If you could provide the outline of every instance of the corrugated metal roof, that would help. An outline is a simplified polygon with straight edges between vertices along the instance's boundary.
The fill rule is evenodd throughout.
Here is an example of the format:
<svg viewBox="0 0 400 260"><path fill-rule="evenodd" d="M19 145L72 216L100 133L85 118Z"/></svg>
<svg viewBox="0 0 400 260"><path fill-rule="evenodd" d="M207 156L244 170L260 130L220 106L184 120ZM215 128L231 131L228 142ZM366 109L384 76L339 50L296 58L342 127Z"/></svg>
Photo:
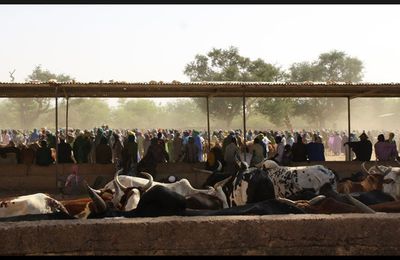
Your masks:
<svg viewBox="0 0 400 260"><path fill-rule="evenodd" d="M69 82L59 82L51 81L49 82L32 82L18 83L0 82L0 97L55 97L57 88L57 96L62 97L163 97L240 97L244 95L248 97L356 97L400 97L400 83L336 82L182 82L175 81L169 82L156 81L131 83L125 82L77 82L73 81Z"/></svg>

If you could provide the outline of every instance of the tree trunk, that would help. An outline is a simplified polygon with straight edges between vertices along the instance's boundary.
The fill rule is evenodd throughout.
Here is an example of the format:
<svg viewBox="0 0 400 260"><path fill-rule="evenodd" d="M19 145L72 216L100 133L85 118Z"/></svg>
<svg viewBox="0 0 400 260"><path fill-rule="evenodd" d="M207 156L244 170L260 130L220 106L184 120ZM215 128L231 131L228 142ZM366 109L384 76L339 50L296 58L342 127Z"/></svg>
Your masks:
<svg viewBox="0 0 400 260"><path fill-rule="evenodd" d="M284 123L287 128L291 130L293 130L292 124L291 122L288 114L286 114L284 119Z"/></svg>

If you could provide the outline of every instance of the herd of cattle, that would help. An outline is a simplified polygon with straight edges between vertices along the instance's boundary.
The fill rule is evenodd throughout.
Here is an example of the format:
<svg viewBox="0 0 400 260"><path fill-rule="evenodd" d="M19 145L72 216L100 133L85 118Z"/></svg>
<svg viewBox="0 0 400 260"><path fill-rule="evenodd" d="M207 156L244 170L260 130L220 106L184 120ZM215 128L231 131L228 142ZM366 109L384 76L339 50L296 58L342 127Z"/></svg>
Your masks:
<svg viewBox="0 0 400 260"><path fill-rule="evenodd" d="M365 169L365 162L361 166L360 174L355 174L350 178L339 180L333 171L321 165L293 167L284 167L277 165L274 161L266 160L255 167L249 168L245 162L237 161L236 166L237 172L233 175L227 175L221 172L211 172L202 189L193 188L186 178L173 183L163 183L154 181L150 174L142 172L144 178L120 175L121 172L116 172L114 179L98 190L91 188L86 182L88 197L79 199L59 201L46 194L40 193L12 198L3 199L0 203L0 221L38 220L61 219L82 219L120 217L132 218L136 217L179 216L249 215L297 214L367 213L386 212L400 212L400 167L388 167L376 164L369 169Z"/></svg>

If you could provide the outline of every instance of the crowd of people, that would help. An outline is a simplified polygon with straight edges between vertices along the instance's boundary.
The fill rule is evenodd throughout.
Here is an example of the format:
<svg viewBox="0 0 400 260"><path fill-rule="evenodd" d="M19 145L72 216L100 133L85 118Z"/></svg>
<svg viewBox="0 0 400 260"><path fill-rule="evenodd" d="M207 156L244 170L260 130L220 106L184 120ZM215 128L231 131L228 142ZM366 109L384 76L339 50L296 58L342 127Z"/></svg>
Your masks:
<svg viewBox="0 0 400 260"><path fill-rule="evenodd" d="M293 162L318 161L325 161L327 156L342 156L346 159L365 161L370 161L373 155L378 161L390 161L398 159L398 133L380 131L352 132L349 139L345 131L320 130L274 131L247 130L245 134L241 129L227 131L221 129L213 131L210 135L210 144L208 140L208 134L205 130L151 129L144 130L136 129L112 129L104 125L90 130L70 129L59 129L56 137L55 133L45 128L29 130L2 130L0 137L0 163L9 162L46 166L54 163L56 158L58 163L88 163L109 164L114 163L118 169L123 169L124 173L133 175L139 171L146 171L156 175L156 164L163 162L185 162L189 163L206 162L206 168L212 170L218 168L220 162L227 172L232 170L234 160L238 158L247 161L250 166L255 166L267 158L274 160L281 165L289 165Z"/></svg>

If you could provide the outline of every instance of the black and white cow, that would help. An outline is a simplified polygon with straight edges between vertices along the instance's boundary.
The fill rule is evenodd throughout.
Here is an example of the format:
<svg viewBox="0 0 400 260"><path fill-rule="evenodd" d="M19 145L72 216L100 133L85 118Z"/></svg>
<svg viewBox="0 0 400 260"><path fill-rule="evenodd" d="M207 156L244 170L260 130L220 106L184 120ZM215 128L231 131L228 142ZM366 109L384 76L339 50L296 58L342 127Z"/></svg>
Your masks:
<svg viewBox="0 0 400 260"><path fill-rule="evenodd" d="M322 165L290 167L280 166L275 162L271 160L266 160L258 165L270 178L273 184L276 197L284 198L288 198L296 194L305 190L309 190L313 191L318 195L321 187L329 182L336 191L337 181L338 179L334 172Z"/></svg>
<svg viewBox="0 0 400 260"><path fill-rule="evenodd" d="M274 186L269 177L263 170L253 167L249 168L246 162L236 161L236 166L237 172L233 175L215 184L214 187L218 192L222 191L226 198L229 207L238 206L258 202L275 198Z"/></svg>
<svg viewBox="0 0 400 260"><path fill-rule="evenodd" d="M184 196L189 196L200 193L203 193L207 195L214 196L221 201L224 208L228 207L226 199L224 195L221 191L218 191L211 187L207 189L197 189L193 187L187 179L184 178L180 180L173 183L165 183L154 181L152 180L150 187L157 185L163 186ZM114 198L114 201L119 201L128 188L135 188L142 187L148 184L148 179L143 178L124 175L119 175L120 171L115 174L119 177L116 180L123 192L117 193L118 198ZM124 210L128 211L134 209L137 205L139 201L138 193L134 196L128 197L126 200ZM114 189L114 180L105 185L104 189ZM150 178L149 174L142 172L144 174L149 178Z"/></svg>
<svg viewBox="0 0 400 260"><path fill-rule="evenodd" d="M101 197L94 193L91 194L96 208L103 209L102 211L98 211L89 216L89 218L120 217L133 218L138 217L180 216L206 216L229 215L260 215L283 214L303 214L306 212L292 203L279 199L266 200L235 207L227 208L216 210L192 210L188 207L186 198L178 193L171 190L163 186L155 185L143 194L136 208L129 211L120 211L109 207L101 198Z"/></svg>

